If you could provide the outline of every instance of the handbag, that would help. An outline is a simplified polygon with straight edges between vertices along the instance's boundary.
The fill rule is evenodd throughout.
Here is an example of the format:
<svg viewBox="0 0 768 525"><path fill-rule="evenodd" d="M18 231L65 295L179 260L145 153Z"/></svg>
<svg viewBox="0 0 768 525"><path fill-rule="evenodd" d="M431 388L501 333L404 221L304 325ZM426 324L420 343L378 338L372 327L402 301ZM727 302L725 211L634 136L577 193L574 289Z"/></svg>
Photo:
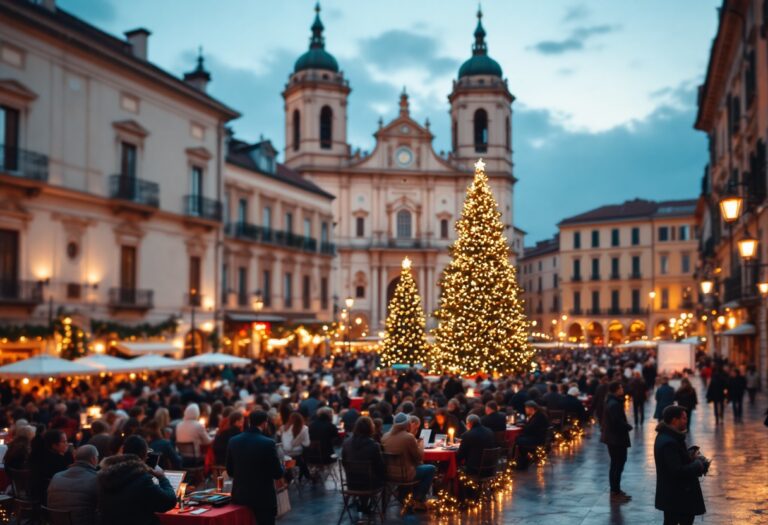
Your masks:
<svg viewBox="0 0 768 525"><path fill-rule="evenodd" d="M289 512L291 509L289 494L286 486L285 485L277 490L277 518L281 517Z"/></svg>

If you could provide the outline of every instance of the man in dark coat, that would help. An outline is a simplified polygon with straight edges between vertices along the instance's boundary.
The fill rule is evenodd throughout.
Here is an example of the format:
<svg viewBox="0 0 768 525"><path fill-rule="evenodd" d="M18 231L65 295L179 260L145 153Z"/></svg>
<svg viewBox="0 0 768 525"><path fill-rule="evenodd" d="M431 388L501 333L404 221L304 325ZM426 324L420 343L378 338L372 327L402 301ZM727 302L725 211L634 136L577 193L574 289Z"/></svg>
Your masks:
<svg viewBox="0 0 768 525"><path fill-rule="evenodd" d="M604 413L604 408L606 399L608 392L609 377L606 375L601 376L599 384L596 389L593 398L592 408L594 412L594 415L598 422L598 423L602 425L602 417Z"/></svg>
<svg viewBox="0 0 768 525"><path fill-rule="evenodd" d="M687 413L683 407L672 405L664 410L662 422L656 427L657 435L654 446L654 454L657 476L655 507L664 512L664 525L693 525L695 515L701 515L706 512L703 497L698 478L707 472L709 464L703 457L693 457L686 448L685 435L687 424Z"/></svg>
<svg viewBox="0 0 768 525"><path fill-rule="evenodd" d="M726 397L727 382L727 378L723 371L722 367L718 365L715 368L712 374L706 394L707 403L713 403L716 422L717 425L722 422L724 418L724 405Z"/></svg>
<svg viewBox="0 0 768 525"><path fill-rule="evenodd" d="M634 421L635 425L643 425L645 417L645 404L647 400L647 391L645 382L641 376L640 372L635 371L627 386L628 392L632 399L633 405Z"/></svg>
<svg viewBox="0 0 768 525"><path fill-rule="evenodd" d="M615 380L608 385L608 395L606 399L601 426L601 441L607 445L610 458L609 480L612 500L623 502L629 501L631 497L620 489L621 476L627 457L627 450L630 446L629 432L633 428L628 424L623 404L624 396L623 385Z"/></svg>
<svg viewBox="0 0 768 525"><path fill-rule="evenodd" d="M482 425L494 432L502 432L506 431L506 416L498 411L498 404L494 401L489 401L485 406L485 415L482 419Z"/></svg>
<svg viewBox="0 0 768 525"><path fill-rule="evenodd" d="M97 477L98 451L94 445L83 445L75 452L75 462L65 470L54 475L48 487L47 500L47 506L54 509L71 512L72 525L94 525L96 521L96 511L99 487Z"/></svg>
<svg viewBox="0 0 768 525"><path fill-rule="evenodd" d="M101 515L101 523L113 525L154 525L159 523L155 513L168 511L176 505L176 494L161 468L150 469L145 462L146 458L147 444L140 436L133 435L126 439L125 447L133 452L109 457L101 463L101 469L97 476L99 484L99 507ZM152 480L157 477L157 484Z"/></svg>
<svg viewBox="0 0 768 525"><path fill-rule="evenodd" d="M742 422L743 406L743 399L746 389L746 379L737 368L733 368L730 373L730 376L727 382L727 396L733 407L734 421L737 422Z"/></svg>
<svg viewBox="0 0 768 525"><path fill-rule="evenodd" d="M523 470L528 467L528 459L529 454L534 452L538 446L544 445L549 425L549 419L544 413L542 409L535 401L530 400L525 403L526 421L520 434L515 441L515 448L516 450L515 459L518 469Z"/></svg>
<svg viewBox="0 0 768 525"><path fill-rule="evenodd" d="M338 428L332 423L333 412L331 408L327 407L323 407L318 410L316 419L309 425L309 437L312 442L319 442L320 446L320 454L323 458L313 458L314 461L322 460L323 463L331 463L335 460L332 457L334 450L334 446L338 439Z"/></svg>
<svg viewBox="0 0 768 525"><path fill-rule="evenodd" d="M563 398L562 407L566 414L566 415L576 419L583 425L586 421L588 416L587 411L582 402L578 399L580 392L577 387L571 387Z"/></svg>
<svg viewBox="0 0 768 525"><path fill-rule="evenodd" d="M661 376L661 384L658 388L655 395L656 403L656 407L654 413L654 419L661 420L664 409L668 406L672 405L675 401L675 390L668 384L670 380L665 376Z"/></svg>
<svg viewBox="0 0 768 525"><path fill-rule="evenodd" d="M284 474L282 462L278 455L275 441L264 434L267 424L268 417L266 412L259 410L250 413L249 418L250 425L248 429L229 440L226 467L228 475L233 478L232 495L232 502L249 507L254 514L258 525L274 525L277 512L277 500L274 481L280 479Z"/></svg>
<svg viewBox="0 0 768 525"><path fill-rule="evenodd" d="M497 447L493 431L482 425L479 416L472 414L466 418L466 425L468 429L462 436L461 443L457 455L457 462L465 461L465 471L469 474L479 474L484 450Z"/></svg>
<svg viewBox="0 0 768 525"><path fill-rule="evenodd" d="M550 410L562 410L563 397L558 390L558 385L553 383L549 385L547 393L542 396L542 402L545 407Z"/></svg>

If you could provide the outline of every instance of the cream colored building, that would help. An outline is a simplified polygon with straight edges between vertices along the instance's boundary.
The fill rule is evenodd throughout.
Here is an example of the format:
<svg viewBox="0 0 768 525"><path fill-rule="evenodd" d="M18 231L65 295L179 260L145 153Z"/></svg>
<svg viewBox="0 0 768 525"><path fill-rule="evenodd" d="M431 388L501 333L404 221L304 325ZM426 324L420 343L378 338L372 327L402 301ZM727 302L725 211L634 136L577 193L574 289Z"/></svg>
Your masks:
<svg viewBox="0 0 768 525"><path fill-rule="evenodd" d="M698 292L694 278L697 253L698 238L694 215L696 200L658 202L636 199L622 204L604 206L563 220L559 223L561 276L560 282L562 331L569 340L600 344L649 337L667 338L680 337L681 328L688 334L698 331L694 316Z"/></svg>
<svg viewBox="0 0 768 525"><path fill-rule="evenodd" d="M463 64L448 99L452 122L452 151L448 154L435 153L432 143L434 137L428 121L421 124L411 117L407 93L403 92L395 117L385 123L381 120L375 133L376 145L370 154L353 153L347 141L348 99L351 89L335 58L325 50L324 29L318 13L312 26L310 49L298 59L284 91L286 123L285 164L336 197L333 203L333 217L339 256L335 287L341 298L351 297L354 301L352 316L361 318L371 331L380 330L387 313L387 303L398 280L402 258L408 255L413 261L413 271L428 315L438 306L438 278L449 260L448 247L455 238L454 224L460 214L466 190L471 181L473 164L480 156L486 161L489 178L500 208L511 247L521 248L523 232L513 228L513 195L515 179L512 173L511 130L511 105L514 99L509 91L500 66L488 56L484 29L478 19L472 57Z"/></svg>
<svg viewBox="0 0 768 525"><path fill-rule="evenodd" d="M560 265L559 236L555 234L554 238L538 242L535 246L525 249L524 256L520 259L518 269L518 280L524 290L525 310L528 317L532 322L531 332L539 334L544 334L551 337L557 337L561 328Z"/></svg>
<svg viewBox="0 0 768 525"><path fill-rule="evenodd" d="M158 68L148 60L149 32L139 29L126 33L126 40L114 38L64 12L50 0L43 3L0 1L0 284L0 317L5 324L45 325L53 312L64 311L86 332L91 320L107 320L127 325L160 323L175 315L180 321L182 334L191 329L193 309L196 317L195 351L199 351L207 338L198 329L212 330L219 292L217 240L221 234L221 192L224 163L224 124L239 114L204 92L208 76L201 64L183 81Z"/></svg>

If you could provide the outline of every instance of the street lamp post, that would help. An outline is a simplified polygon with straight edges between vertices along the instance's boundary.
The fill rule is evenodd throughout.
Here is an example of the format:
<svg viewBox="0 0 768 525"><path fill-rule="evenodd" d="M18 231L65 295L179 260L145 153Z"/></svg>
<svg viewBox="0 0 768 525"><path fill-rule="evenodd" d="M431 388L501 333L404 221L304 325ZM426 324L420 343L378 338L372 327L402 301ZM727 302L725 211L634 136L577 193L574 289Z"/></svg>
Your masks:
<svg viewBox="0 0 768 525"><path fill-rule="evenodd" d="M351 348L350 333L352 317L352 308L354 304L354 300L352 297L346 297L345 302L348 314L348 318L346 323L346 336L345 341L346 345L347 353L350 353Z"/></svg>
<svg viewBox="0 0 768 525"><path fill-rule="evenodd" d="M197 307L199 295L197 288L191 288L189 296L191 309L190 324L191 322L190 337L190 355L196 355L196 344L195 321L196 305Z"/></svg>
<svg viewBox="0 0 768 525"><path fill-rule="evenodd" d="M649 311L648 322L649 326L648 328L650 332L652 339L654 334L653 319L653 315L655 303L656 294L655 290L651 290L648 295L649 297Z"/></svg>
<svg viewBox="0 0 768 525"><path fill-rule="evenodd" d="M714 334L711 311L712 294L714 290L714 281L705 278L700 284L701 291L704 296L704 303L706 311L706 333L708 354L713 357L714 354Z"/></svg>

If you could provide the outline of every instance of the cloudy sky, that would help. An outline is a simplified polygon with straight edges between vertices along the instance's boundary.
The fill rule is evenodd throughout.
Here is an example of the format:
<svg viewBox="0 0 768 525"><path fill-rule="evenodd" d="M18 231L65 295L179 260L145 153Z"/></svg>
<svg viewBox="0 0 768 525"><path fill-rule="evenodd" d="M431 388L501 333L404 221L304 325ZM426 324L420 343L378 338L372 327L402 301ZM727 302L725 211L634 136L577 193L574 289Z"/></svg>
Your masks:
<svg viewBox="0 0 768 525"><path fill-rule="evenodd" d="M600 205L637 197L656 199L696 197L707 154L704 135L692 129L697 87L704 75L711 41L716 31L719 0L486 0L483 5L490 55L500 63L514 95L513 144L517 178L515 223L528 232L527 245L555 233L558 220ZM267 136L282 150L284 127L281 91L296 59L307 48L314 3L309 0L131 0L57 0L62 7L115 35L140 26L150 30L149 59L178 76L192 68L198 46L202 46L212 78L210 93L245 114L233 125L238 136L250 141ZM477 3L466 0L327 0L322 3L327 49L336 56L352 87L349 110L349 138L354 147L371 150L379 116L389 119L396 117L398 92L406 85L411 97L412 114L420 121L431 119L436 151L450 148L447 95L461 63L469 57Z"/></svg>

